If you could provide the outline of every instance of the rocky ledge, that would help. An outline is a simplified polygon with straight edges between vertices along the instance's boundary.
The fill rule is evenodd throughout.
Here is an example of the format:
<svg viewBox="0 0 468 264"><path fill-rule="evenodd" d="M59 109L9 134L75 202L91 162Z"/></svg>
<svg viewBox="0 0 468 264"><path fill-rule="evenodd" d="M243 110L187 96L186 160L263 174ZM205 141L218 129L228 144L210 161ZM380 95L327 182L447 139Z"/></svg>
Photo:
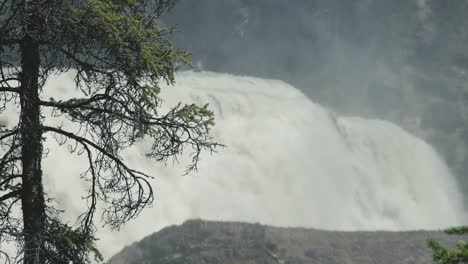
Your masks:
<svg viewBox="0 0 468 264"><path fill-rule="evenodd" d="M190 220L179 226L171 226L145 238L141 241L127 247L110 259L108 263L115 264L184 264L188 263L199 264L252 264L256 263L269 264L287 263L292 264L312 263L329 264L396 264L422 264L433 263L430 250L426 247L426 240L430 238L436 239L446 246L454 246L456 241L467 237L449 236L439 231L416 231L394 232L381 231L363 232L322 231L314 229L298 228L282 228L253 224L233 222L216 222L197 220Z"/></svg>

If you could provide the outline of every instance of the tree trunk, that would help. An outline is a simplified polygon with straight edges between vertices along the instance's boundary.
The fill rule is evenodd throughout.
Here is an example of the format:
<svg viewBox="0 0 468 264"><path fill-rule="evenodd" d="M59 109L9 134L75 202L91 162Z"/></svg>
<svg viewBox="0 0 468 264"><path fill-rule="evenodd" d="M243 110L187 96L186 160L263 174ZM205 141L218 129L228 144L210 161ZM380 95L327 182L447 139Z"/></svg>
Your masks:
<svg viewBox="0 0 468 264"><path fill-rule="evenodd" d="M39 46L31 36L29 32L34 31L34 26L26 26L26 33L21 42L21 65L22 69L21 80L21 108L20 123L22 146L22 191L21 196L23 217L25 246L24 259L24 264L40 264L44 263L44 253L45 213L45 202L42 181L41 158L42 160L42 139L40 114L39 87L39 69L40 63ZM34 19L31 19L29 24L34 23Z"/></svg>

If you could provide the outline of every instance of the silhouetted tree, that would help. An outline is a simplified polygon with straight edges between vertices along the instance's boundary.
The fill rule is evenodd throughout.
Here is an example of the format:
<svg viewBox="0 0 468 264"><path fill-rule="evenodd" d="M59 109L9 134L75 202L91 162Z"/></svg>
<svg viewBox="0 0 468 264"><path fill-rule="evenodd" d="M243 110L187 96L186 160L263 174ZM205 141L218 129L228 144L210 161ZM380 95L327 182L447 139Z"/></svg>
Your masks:
<svg viewBox="0 0 468 264"><path fill-rule="evenodd" d="M186 173L196 169L201 151L212 151L218 146L209 135L209 129L213 122L213 113L203 106L179 104L163 115L158 110L162 100L158 96L160 82L174 84L174 72L178 66L187 63L187 53L173 48L167 36L172 31L159 26L159 15L174 5L174 0L0 0L0 98L2 114L9 105L15 105L19 111L17 124L0 127L0 249L7 243L17 243L18 252L15 261L26 263L90 263L90 253L102 259L94 245L95 237L93 221L96 210L102 210L102 220L113 229L136 217L141 210L153 201L153 192L149 183L150 176L128 167L121 156L122 151L138 142L143 141L150 146L145 157L164 162L171 158L177 158L185 148L190 148L192 159ZM73 226L60 222L60 212L54 205L53 198L44 193L41 161L47 153L43 148L44 137L51 135L62 146L68 147L69 152L82 155L88 163L88 169L80 175L90 188L84 197L88 208ZM51 74L63 73L71 70L77 73L74 82L83 97L64 100L45 99L41 95L45 82ZM60 116L73 126L52 126L46 121Z"/></svg>

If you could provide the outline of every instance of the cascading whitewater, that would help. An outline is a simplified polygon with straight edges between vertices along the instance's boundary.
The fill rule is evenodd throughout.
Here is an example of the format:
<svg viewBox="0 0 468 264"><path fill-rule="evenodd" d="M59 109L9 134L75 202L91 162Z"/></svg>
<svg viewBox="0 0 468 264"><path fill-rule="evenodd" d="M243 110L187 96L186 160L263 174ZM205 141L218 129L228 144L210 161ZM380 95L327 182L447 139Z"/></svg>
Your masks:
<svg viewBox="0 0 468 264"><path fill-rule="evenodd" d="M216 125L212 132L216 140L228 146L213 155L204 154L197 173L182 177L184 161L174 167L157 164L143 158L141 145L126 153L127 160L132 166L155 176L156 203L146 210L140 216L117 232L101 229L99 245L107 258L124 246L168 225L180 223L191 218L256 222L279 226L301 226L337 230L388 230L433 229L462 223L466 219L461 205L462 198L456 186L455 180L444 163L429 145L389 122L336 116L328 110L306 98L302 93L284 82L223 74L186 72L178 74L176 87L164 87L162 95L166 109L178 102L203 104L208 103L216 115ZM52 193L69 216L80 214L85 206L80 199L85 189L78 174L87 166L82 157L68 155L66 148L60 149L49 139L46 144L51 151L44 163L47 190ZM53 78L45 85L46 98L53 95L57 100L68 98L74 93L73 71Z"/></svg>

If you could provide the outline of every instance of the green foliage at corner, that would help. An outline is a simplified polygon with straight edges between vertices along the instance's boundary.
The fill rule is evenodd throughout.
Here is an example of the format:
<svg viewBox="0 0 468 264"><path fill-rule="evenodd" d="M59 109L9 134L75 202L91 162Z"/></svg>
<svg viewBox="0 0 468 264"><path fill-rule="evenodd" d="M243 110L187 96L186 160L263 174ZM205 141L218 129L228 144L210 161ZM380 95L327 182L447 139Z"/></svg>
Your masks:
<svg viewBox="0 0 468 264"><path fill-rule="evenodd" d="M427 242L429 247L432 249L433 255L434 260L435 260L442 264L451 264L468 263L468 243L462 240L458 241L456 247L458 248L455 250L448 249L444 247L439 243L431 239ZM446 233L452 235L460 235L468 233L468 226L463 226L459 227L456 227L445 230Z"/></svg>

